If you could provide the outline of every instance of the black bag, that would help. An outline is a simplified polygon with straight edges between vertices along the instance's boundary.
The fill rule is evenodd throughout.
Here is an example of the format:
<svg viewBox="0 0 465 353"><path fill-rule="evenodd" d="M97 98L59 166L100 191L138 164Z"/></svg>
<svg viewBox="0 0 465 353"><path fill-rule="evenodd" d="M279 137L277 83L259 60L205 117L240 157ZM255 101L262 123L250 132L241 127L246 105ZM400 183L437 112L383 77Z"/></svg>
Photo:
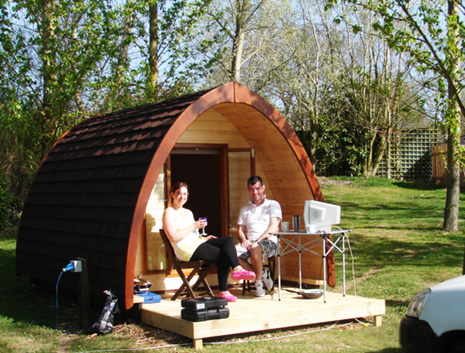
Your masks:
<svg viewBox="0 0 465 353"><path fill-rule="evenodd" d="M229 317L229 309L225 307L228 303L227 299L216 297L203 297L199 298L186 298L181 301L181 305L184 309L181 310L181 317L186 320L193 321L203 321L215 319L221 319Z"/></svg>
<svg viewBox="0 0 465 353"><path fill-rule="evenodd" d="M105 304L103 309L99 320L92 325L91 330L90 328L91 333L96 333L100 335L108 334L113 332L114 315L119 312L119 308L117 303L118 299L109 289L103 292L106 296Z"/></svg>
<svg viewBox="0 0 465 353"><path fill-rule="evenodd" d="M223 307L228 305L227 299L216 297L201 297L199 298L188 298L182 299L181 304L182 307L187 309L196 311Z"/></svg>
<svg viewBox="0 0 465 353"><path fill-rule="evenodd" d="M181 315L182 319L196 322L217 319L223 319L229 317L229 309L224 307L220 307L218 308L209 309L203 310L197 310L181 309Z"/></svg>

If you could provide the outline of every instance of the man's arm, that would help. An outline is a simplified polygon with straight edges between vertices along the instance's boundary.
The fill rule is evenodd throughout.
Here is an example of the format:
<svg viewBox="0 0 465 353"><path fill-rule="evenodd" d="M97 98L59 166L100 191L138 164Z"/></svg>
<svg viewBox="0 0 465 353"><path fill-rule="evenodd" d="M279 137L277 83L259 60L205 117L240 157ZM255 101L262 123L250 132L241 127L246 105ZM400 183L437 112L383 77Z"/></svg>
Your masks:
<svg viewBox="0 0 465 353"><path fill-rule="evenodd" d="M247 238L245 234L245 226L243 225L238 225L238 238L240 242L245 249L247 249L249 248L251 244L247 239Z"/></svg>
<svg viewBox="0 0 465 353"><path fill-rule="evenodd" d="M270 222L268 227L264 233L259 237L258 241L271 238L274 235L272 234L278 231L278 229L279 225L281 221L281 219L277 217L272 217L270 220Z"/></svg>

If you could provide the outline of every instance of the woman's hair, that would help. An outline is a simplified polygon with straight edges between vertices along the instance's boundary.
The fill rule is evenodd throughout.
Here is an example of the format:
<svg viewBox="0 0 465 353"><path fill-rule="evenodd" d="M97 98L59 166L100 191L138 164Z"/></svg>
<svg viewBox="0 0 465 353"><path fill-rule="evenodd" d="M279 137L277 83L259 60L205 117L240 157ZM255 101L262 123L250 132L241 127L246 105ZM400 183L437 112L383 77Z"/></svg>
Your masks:
<svg viewBox="0 0 465 353"><path fill-rule="evenodd" d="M183 182L177 182L173 184L171 188L170 192L174 194L174 193L182 187L184 187L188 190L189 189L187 184Z"/></svg>

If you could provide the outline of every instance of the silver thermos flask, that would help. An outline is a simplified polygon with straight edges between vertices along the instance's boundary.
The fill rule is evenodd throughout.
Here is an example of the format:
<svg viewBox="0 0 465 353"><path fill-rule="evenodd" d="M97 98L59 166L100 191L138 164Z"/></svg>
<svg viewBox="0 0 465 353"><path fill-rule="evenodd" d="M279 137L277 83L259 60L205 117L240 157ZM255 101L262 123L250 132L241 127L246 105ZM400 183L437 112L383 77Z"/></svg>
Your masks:
<svg viewBox="0 0 465 353"><path fill-rule="evenodd" d="M299 215L295 215L292 217L293 223L293 228L295 232L298 232L300 229L300 217Z"/></svg>

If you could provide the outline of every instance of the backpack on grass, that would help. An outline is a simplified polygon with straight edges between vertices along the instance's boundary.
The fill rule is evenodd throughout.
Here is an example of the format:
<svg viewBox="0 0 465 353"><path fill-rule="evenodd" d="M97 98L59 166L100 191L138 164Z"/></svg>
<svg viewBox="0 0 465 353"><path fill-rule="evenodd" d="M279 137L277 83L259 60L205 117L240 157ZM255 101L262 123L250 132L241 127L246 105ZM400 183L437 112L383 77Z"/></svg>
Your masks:
<svg viewBox="0 0 465 353"><path fill-rule="evenodd" d="M117 303L118 299L109 289L103 292L107 296L105 300L105 304L100 317L98 321L94 323L90 329L91 333L96 333L100 335L108 334L113 332L114 315L119 312L119 308Z"/></svg>

